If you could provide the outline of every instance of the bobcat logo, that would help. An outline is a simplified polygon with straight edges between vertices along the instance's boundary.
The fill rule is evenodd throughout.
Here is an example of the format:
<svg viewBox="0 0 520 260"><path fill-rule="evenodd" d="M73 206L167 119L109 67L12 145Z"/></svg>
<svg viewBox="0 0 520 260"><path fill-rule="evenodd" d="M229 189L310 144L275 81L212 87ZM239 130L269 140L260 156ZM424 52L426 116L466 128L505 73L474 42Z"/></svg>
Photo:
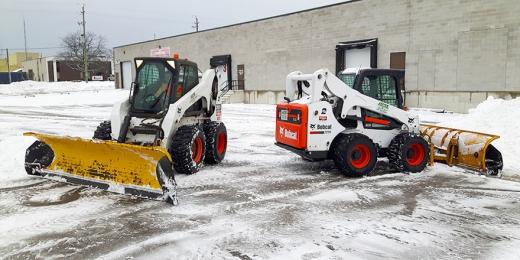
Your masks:
<svg viewBox="0 0 520 260"><path fill-rule="evenodd" d="M310 124L310 128L313 129L317 128L316 127L316 124Z"/></svg>

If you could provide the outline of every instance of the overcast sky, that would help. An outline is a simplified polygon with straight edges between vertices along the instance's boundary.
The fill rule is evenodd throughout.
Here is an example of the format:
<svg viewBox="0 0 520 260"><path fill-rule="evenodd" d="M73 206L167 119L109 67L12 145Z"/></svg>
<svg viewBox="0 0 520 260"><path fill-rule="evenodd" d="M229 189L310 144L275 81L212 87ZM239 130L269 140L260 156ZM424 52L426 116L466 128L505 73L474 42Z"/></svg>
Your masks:
<svg viewBox="0 0 520 260"><path fill-rule="evenodd" d="M80 10L84 2L86 10L86 21L87 30L104 36L108 41L108 48L120 45L153 39L154 35L158 38L191 32L195 15L199 17L201 30L302 10L345 1L346 0L222 0L218 1L198 0L179 1L175 0L75 0L0 0L0 49L9 48L13 51L23 51L24 44L23 29L23 20L25 16L28 47L31 51L42 52L46 55L52 55L60 51L54 47L61 46L61 38L66 34L80 29L78 23L81 19ZM36 48L54 48L52 49L34 49ZM4 54L3 49L0 54Z"/></svg>

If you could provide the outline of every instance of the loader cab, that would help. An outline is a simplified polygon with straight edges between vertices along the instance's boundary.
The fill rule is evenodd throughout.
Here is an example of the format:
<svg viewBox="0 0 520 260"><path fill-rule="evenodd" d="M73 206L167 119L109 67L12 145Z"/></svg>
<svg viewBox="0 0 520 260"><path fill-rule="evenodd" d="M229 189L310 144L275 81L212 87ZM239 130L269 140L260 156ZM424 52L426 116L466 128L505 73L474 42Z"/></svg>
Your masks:
<svg viewBox="0 0 520 260"><path fill-rule="evenodd" d="M135 58L136 77L132 86L130 99L131 105L131 112L143 114L156 114L167 109L171 95L172 89L178 78L178 72L175 60L162 58Z"/></svg>
<svg viewBox="0 0 520 260"><path fill-rule="evenodd" d="M174 86L174 91L170 103L174 103L192 89L199 84L199 73L198 68L196 63L186 60L177 60L176 63L178 71L177 79Z"/></svg>
<svg viewBox="0 0 520 260"><path fill-rule="evenodd" d="M405 109L402 91L404 82L404 70L386 69L378 69L367 68L363 69L348 69L339 73L338 77L346 84L364 95L368 96L400 109ZM364 122L364 128L369 129L387 130L388 129L399 128L401 124L392 118L373 111L362 109L362 118L368 117L374 119L374 122ZM341 121L342 124L348 127L355 127L357 123L353 120L346 120L345 122ZM381 124L377 122L388 122L390 123Z"/></svg>
<svg viewBox="0 0 520 260"><path fill-rule="evenodd" d="M197 64L186 60L181 60L170 58L135 58L136 74L135 82L132 87L130 101L131 99L131 112L146 115L156 115L165 114L170 104L172 104L176 102L199 83L198 71Z"/></svg>
<svg viewBox="0 0 520 260"><path fill-rule="evenodd" d="M365 69L347 69L339 73L338 77L347 85L363 94L384 102L390 105L403 109L404 107L404 100L402 92L404 80L404 70L386 69L374 69L369 68Z"/></svg>

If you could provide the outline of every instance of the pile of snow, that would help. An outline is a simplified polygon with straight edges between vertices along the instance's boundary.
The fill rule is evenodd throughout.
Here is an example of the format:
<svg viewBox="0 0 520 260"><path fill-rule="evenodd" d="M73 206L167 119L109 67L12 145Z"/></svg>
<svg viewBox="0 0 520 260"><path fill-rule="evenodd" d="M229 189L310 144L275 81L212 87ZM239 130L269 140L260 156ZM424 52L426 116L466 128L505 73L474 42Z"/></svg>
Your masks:
<svg viewBox="0 0 520 260"><path fill-rule="evenodd" d="M517 159L520 154L520 98L510 100L496 99L490 96L487 100L480 104L475 108L470 110L468 114L462 117L457 117L457 120L447 119L440 122L440 125L449 127L482 132L486 133L499 135L501 138L491 143L502 153L504 161L504 176L515 177L520 178L520 167Z"/></svg>
<svg viewBox="0 0 520 260"><path fill-rule="evenodd" d="M23 81L19 82L15 82L7 85L0 85L0 95L30 95L52 93L77 92L80 91L93 91L111 89L115 88L114 82L110 81L93 81L88 83L82 82L70 82L66 81L62 82L49 82L27 81Z"/></svg>

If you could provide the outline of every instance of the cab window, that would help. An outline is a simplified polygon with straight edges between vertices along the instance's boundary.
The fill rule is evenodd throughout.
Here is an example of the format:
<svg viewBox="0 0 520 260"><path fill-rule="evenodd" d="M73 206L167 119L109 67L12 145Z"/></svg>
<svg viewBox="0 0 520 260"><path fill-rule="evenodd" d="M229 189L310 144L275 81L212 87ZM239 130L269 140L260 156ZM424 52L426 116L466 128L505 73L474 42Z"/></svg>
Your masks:
<svg viewBox="0 0 520 260"><path fill-rule="evenodd" d="M182 64L180 67L179 65L179 72L178 79L175 85L174 92L174 93L172 96L171 103L174 103L180 98L184 95L185 91L185 85L184 81L185 73L185 68Z"/></svg>
<svg viewBox="0 0 520 260"><path fill-rule="evenodd" d="M171 83L172 74L164 64L160 62L148 62L139 69L137 73L137 87L135 90L134 103L133 105L136 110L156 113L163 110L165 105L165 101L168 95L168 89Z"/></svg>
<svg viewBox="0 0 520 260"><path fill-rule="evenodd" d="M398 107L398 104L396 88L396 80L392 77L388 75L380 75L378 76L365 76L362 83L361 89L363 94L386 103L393 106Z"/></svg>
<svg viewBox="0 0 520 260"><path fill-rule="evenodd" d="M198 85L198 77L197 68L194 66L186 66L185 80L186 84L186 88L187 88L186 92L190 91L192 89L197 85Z"/></svg>
<svg viewBox="0 0 520 260"><path fill-rule="evenodd" d="M341 81L342 81L348 86L352 88L354 87L355 77L356 79L356 74L352 73L348 74L340 74L339 77Z"/></svg>

